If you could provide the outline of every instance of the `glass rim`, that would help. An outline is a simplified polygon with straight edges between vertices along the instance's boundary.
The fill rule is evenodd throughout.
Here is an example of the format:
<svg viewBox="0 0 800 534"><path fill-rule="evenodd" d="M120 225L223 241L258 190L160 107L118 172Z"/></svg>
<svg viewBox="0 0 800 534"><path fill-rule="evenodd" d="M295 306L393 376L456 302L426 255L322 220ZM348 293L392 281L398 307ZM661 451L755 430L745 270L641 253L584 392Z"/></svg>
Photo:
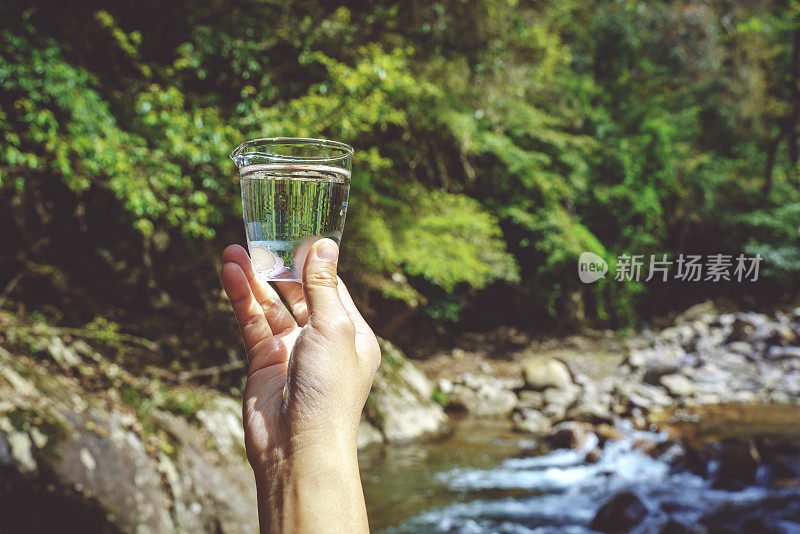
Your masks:
<svg viewBox="0 0 800 534"><path fill-rule="evenodd" d="M293 137L272 137L270 138L259 138L248 140L243 142L230 154L230 158L236 161L237 157L248 155L262 156L268 158L278 158L286 160L322 162L338 162L354 155L354 148L344 142L315 138ZM310 147L317 146L324 148L342 151L340 155L332 156L297 156L280 154L268 151L257 150L245 152L245 148L256 146L261 144L270 145L289 145L293 144L306 145Z"/></svg>

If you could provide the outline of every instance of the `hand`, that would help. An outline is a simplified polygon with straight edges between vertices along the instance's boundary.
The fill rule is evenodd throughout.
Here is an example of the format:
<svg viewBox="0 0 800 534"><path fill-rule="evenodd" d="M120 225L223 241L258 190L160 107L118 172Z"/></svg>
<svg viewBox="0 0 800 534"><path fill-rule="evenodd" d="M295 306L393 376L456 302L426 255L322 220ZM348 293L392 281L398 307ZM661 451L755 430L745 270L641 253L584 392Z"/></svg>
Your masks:
<svg viewBox="0 0 800 534"><path fill-rule="evenodd" d="M303 270L303 282L276 282L277 287L291 307L291 314L271 286L256 279L247 253L241 246L231 245L223 253L222 281L240 328L249 363L243 410L246 450L259 487L261 527L282 529L289 524L301 531L297 516L289 522L285 510L263 510L265 500L285 509L285 496L271 495L275 491L286 491L285 485L300 484L302 490L324 489L327 473L338 495L328 496L339 500L346 499L347 480L355 478L362 509L363 503L355 454L359 419L376 370L380 362L380 351L375 336L356 308L344 284L336 275L338 248L330 239L320 239L311 246ZM307 503L320 516L324 515L324 495L307 496L318 503ZM324 530L331 531L331 519L328 515ZM334 514L343 513L340 502ZM303 485L299 479L314 478Z"/></svg>

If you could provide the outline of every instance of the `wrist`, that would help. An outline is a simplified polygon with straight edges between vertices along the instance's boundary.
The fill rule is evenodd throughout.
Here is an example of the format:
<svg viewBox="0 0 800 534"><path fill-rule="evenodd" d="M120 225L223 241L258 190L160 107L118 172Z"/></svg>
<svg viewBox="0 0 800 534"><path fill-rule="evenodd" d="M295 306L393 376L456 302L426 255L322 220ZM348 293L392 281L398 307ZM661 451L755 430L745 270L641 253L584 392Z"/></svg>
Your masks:
<svg viewBox="0 0 800 534"><path fill-rule="evenodd" d="M330 518L339 515L358 524L366 521L360 479L355 441L333 437L323 440L302 439L298 438L270 451L261 469L254 466L259 502L259 512L262 531L277 532L319 532L321 528L330 528Z"/></svg>
<svg viewBox="0 0 800 534"><path fill-rule="evenodd" d="M296 431L282 439L275 439L274 444L257 455L251 457L251 465L258 479L260 473L269 473L278 469L301 468L306 464L315 462L324 463L330 458L342 459L347 456L357 457L357 428L354 432L343 428L325 428L312 430Z"/></svg>

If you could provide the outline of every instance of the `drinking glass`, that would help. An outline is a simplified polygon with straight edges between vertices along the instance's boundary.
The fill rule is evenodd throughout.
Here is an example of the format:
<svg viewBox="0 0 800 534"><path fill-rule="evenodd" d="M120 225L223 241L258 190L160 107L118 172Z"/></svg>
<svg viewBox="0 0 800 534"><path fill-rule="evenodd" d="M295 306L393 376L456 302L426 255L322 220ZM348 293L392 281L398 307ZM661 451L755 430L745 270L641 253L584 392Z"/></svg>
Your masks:
<svg viewBox="0 0 800 534"><path fill-rule="evenodd" d="M353 148L344 143L320 139L298 138L266 138L246 141L232 152L231 157L238 166L241 178L242 209L248 247L256 277L262 281L279 280L302 281L302 272L306 257L312 243L325 236L340 244L348 204Z"/></svg>

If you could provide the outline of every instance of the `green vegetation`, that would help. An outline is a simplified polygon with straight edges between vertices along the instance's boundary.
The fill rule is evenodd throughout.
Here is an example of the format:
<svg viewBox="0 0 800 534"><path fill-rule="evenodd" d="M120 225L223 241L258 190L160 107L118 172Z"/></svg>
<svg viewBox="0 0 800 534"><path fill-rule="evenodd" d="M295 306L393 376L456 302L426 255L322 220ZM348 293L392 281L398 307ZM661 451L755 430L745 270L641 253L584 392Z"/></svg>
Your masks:
<svg viewBox="0 0 800 534"><path fill-rule="evenodd" d="M1 229L0 304L18 303L75 327L101 316L113 321L89 326L110 339L122 330L160 341L168 357L225 359L224 347L199 334L221 317L216 274L219 250L228 242L243 240L236 169L226 156L242 139L271 136L327 137L351 143L357 148L341 269L380 333L417 335L427 320L449 329L507 323L536 328L553 320L627 326L641 317L709 296L752 294L769 302L798 285L800 269L800 3L762 0L746 4L693 2L459 0L350 2L340 6L309 1L143 2L60 4L10 1L0 7L0 221ZM618 254L759 253L764 257L763 282L753 286L621 283L610 278L585 287L575 274L578 255L592 250L613 264Z"/></svg>
<svg viewBox="0 0 800 534"><path fill-rule="evenodd" d="M432 399L437 403L443 407L445 407L449 404L451 400L451 396L449 394L442 391L437 387L434 390L432 394Z"/></svg>

